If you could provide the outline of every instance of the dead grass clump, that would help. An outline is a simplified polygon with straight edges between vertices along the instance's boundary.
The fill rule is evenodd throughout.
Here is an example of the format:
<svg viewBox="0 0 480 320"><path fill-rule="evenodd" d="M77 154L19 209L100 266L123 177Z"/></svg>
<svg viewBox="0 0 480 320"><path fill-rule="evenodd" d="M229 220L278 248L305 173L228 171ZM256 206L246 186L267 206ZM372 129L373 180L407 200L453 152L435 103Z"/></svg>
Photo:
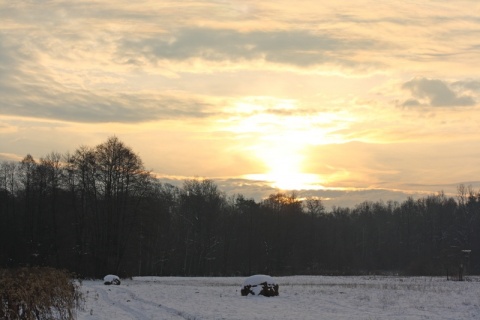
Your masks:
<svg viewBox="0 0 480 320"><path fill-rule="evenodd" d="M75 318L75 310L81 306L82 298L79 288L79 284L70 273L52 268L36 268L0 269L0 319L18 319L33 320L56 319L63 320Z"/></svg>

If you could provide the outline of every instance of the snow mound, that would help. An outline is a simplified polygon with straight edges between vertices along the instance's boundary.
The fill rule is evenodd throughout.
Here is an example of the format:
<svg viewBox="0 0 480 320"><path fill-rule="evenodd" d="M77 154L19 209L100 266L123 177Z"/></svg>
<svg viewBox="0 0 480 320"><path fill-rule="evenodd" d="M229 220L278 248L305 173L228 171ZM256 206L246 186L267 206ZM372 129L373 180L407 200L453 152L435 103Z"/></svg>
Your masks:
<svg viewBox="0 0 480 320"><path fill-rule="evenodd" d="M121 282L119 277L115 275L106 275L103 280L105 285L120 285Z"/></svg>
<svg viewBox="0 0 480 320"><path fill-rule="evenodd" d="M274 296L278 296L279 292L278 293L278 288L279 288L278 284L271 276L259 274L260 275L254 275L249 277L245 279L243 283L243 287L241 291L242 296L248 296L249 294L256 295L261 295L269 297Z"/></svg>

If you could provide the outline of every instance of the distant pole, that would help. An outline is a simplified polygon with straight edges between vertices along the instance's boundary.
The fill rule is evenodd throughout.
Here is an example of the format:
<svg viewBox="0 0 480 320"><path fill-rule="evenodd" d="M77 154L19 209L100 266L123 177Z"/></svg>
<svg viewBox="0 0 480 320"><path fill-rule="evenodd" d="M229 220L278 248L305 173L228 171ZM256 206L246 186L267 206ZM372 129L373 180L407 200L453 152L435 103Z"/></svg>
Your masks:
<svg viewBox="0 0 480 320"><path fill-rule="evenodd" d="M469 265L470 256L471 250L469 249L463 249L465 250L461 250L462 254L462 262L460 265L461 271L460 269L461 275L461 282L463 279L463 275L466 274L467 274Z"/></svg>

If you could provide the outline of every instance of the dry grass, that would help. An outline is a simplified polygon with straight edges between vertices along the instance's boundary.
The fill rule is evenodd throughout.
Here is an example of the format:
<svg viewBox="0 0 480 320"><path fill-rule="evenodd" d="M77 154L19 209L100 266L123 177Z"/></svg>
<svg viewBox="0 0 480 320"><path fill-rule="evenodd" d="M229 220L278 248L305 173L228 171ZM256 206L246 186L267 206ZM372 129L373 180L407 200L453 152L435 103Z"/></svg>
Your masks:
<svg viewBox="0 0 480 320"><path fill-rule="evenodd" d="M0 319L24 319L28 320L53 319L75 319L75 310L80 307L83 300L79 288L79 284L70 273L52 268L38 268L0 269Z"/></svg>

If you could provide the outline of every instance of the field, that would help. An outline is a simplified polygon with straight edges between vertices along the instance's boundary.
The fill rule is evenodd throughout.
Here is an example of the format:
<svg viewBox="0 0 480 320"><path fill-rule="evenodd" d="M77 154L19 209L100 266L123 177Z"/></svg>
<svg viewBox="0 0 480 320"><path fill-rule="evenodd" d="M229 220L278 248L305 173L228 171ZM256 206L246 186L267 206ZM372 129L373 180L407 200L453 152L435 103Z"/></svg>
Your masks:
<svg viewBox="0 0 480 320"><path fill-rule="evenodd" d="M277 320L290 319L403 319L480 319L480 277L470 277L464 282L451 281L438 277L392 277L369 276L357 277L294 276L275 278L280 285L280 296L270 298L254 296L242 297L240 291L244 278L228 277L135 277L131 280L124 279L119 286L105 286L101 280L82 281L82 289L85 299L84 310L79 310L77 316L79 320L170 319L273 319Z"/></svg>

